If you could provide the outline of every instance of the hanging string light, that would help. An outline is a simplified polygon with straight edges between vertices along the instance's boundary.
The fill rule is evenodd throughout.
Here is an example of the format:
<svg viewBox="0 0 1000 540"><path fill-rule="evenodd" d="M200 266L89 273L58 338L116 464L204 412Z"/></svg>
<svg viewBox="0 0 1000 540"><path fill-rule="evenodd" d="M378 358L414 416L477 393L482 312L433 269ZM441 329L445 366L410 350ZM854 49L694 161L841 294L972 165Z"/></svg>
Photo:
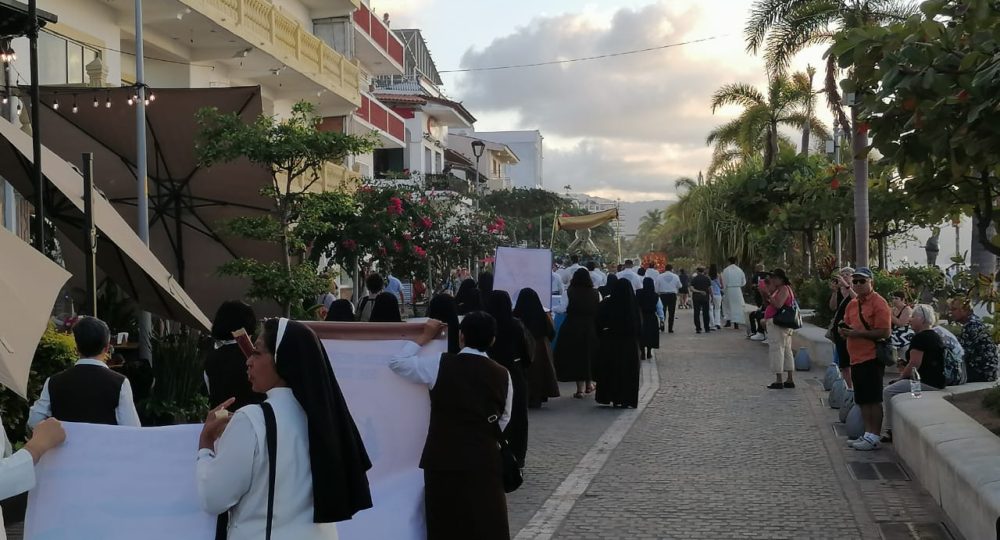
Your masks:
<svg viewBox="0 0 1000 540"><path fill-rule="evenodd" d="M78 112L78 108L76 98L76 94L73 94L73 100L72 113L75 114Z"/></svg>
<svg viewBox="0 0 1000 540"><path fill-rule="evenodd" d="M55 98L54 99L53 106L53 110L58 110L59 108L59 102L57 97Z"/></svg>
<svg viewBox="0 0 1000 540"><path fill-rule="evenodd" d="M105 108L106 108L110 109L112 105L110 98L110 91L107 95L105 104Z"/></svg>
<svg viewBox="0 0 1000 540"><path fill-rule="evenodd" d="M95 96L93 100L93 107L95 108L99 107L99 103L97 98L95 94Z"/></svg>

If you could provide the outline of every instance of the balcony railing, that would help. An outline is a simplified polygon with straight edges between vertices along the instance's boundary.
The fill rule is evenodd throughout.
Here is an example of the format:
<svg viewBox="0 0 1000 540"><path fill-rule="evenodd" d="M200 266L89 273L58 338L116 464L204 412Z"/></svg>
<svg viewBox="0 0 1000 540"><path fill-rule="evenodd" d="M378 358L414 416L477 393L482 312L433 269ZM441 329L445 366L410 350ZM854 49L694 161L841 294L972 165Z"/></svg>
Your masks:
<svg viewBox="0 0 1000 540"><path fill-rule="evenodd" d="M362 94L362 102L361 106L355 114L359 118L401 141L405 141L405 132L404 121L379 102Z"/></svg>
<svg viewBox="0 0 1000 540"><path fill-rule="evenodd" d="M425 174L424 178L426 185L426 189L440 191L452 191L464 195L468 194L470 190L468 181L449 174Z"/></svg>
<svg viewBox="0 0 1000 540"><path fill-rule="evenodd" d="M356 23L385 53L390 58L397 62L400 66L404 66L404 47L402 43L390 29L366 6L362 4L354 13L353 18Z"/></svg>
<svg viewBox="0 0 1000 540"><path fill-rule="evenodd" d="M286 15L268 0L178 0L182 3L208 17L237 36L277 58L296 71L305 75L354 104L360 105L359 68L310 32L302 28L299 22Z"/></svg>

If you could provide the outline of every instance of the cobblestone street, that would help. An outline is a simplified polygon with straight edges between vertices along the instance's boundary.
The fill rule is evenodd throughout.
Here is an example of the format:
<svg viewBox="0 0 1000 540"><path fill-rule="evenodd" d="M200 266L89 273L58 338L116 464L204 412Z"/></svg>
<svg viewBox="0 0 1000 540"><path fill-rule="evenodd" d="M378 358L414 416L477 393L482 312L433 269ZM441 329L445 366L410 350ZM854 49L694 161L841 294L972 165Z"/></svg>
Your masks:
<svg viewBox="0 0 1000 540"><path fill-rule="evenodd" d="M797 389L774 391L763 387L773 379L767 368L767 346L745 340L742 333L728 329L707 335L694 334L689 311L680 311L676 334L663 336L655 367L659 387L644 410L624 412L595 406L592 400L558 399L531 414L531 437L525 486L509 496L512 534L520 530L519 539L566 538L791 539L808 538L915 539L958 538L938 507L918 483L884 474L873 480L856 480L850 471L869 462L889 462L881 470L897 460L890 447L868 454L845 448L844 437L833 432L838 413L825 405L819 370L797 373ZM618 427L617 417L630 414L638 416L622 436L607 436ZM595 475L587 476L595 461L607 458ZM653 365L644 371L644 390L648 389Z"/></svg>

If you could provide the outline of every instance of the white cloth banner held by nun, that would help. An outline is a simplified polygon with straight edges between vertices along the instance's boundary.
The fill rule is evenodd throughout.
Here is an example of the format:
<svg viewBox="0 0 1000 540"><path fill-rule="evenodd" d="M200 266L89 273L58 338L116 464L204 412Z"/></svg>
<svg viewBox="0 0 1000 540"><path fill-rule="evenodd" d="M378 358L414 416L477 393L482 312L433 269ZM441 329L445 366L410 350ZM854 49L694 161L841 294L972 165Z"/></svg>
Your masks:
<svg viewBox="0 0 1000 540"><path fill-rule="evenodd" d="M552 255L549 249L531 249L500 247L496 251L494 289L507 291L510 295L512 303L516 305L519 292L524 288L530 288L535 290L542 302L545 309L551 309L552 289Z"/></svg>

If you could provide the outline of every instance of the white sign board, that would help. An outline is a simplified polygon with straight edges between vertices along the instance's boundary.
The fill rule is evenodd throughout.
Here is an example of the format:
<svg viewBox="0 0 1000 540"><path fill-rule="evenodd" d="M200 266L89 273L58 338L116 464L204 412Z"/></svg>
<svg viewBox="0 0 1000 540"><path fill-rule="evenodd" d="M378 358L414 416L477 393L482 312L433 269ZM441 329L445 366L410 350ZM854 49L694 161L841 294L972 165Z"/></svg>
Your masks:
<svg viewBox="0 0 1000 540"><path fill-rule="evenodd" d="M524 288L534 289L543 304L543 308L551 309L552 287L552 255L549 249L529 249L501 247L496 251L494 289L507 291L511 295L512 302L516 305L518 294Z"/></svg>
<svg viewBox="0 0 1000 540"><path fill-rule="evenodd" d="M217 516L202 513L195 485L195 468L200 424L157 428L138 428L66 423L67 443L46 455L36 468L37 486L30 494L25 526L26 540L161 540L213 540ZM423 499L423 474L418 465L429 423L430 405L428 387L408 382L389 370L388 360L402 348L403 341L323 340L338 380L374 466L368 473L374 507L356 514L352 520L336 524L340 540L367 540L377 538L424 540L426 536ZM447 341L439 338L421 349L421 355L439 355L447 348Z"/></svg>

